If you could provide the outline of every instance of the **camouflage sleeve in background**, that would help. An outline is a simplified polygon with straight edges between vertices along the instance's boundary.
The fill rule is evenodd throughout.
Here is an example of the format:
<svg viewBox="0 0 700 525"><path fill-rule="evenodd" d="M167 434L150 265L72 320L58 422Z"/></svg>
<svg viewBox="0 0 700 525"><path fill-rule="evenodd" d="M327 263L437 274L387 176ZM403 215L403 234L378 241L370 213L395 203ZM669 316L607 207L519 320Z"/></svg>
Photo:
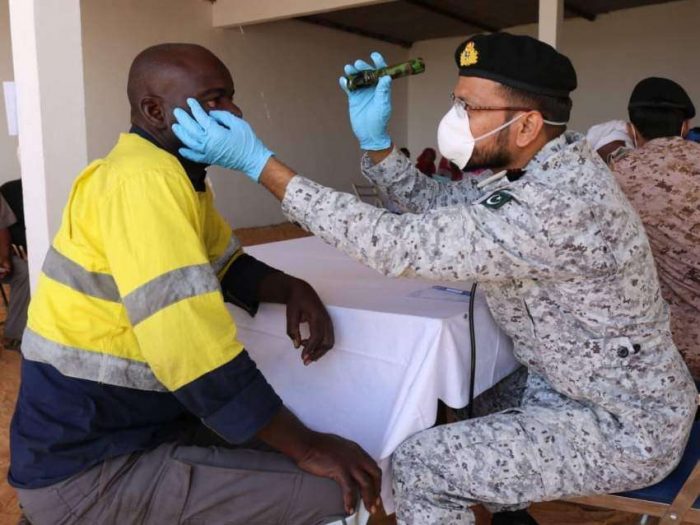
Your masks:
<svg viewBox="0 0 700 525"><path fill-rule="evenodd" d="M391 154L384 161L375 165L366 153L363 157L361 163L362 174L379 188L380 192L385 195L396 208L412 213L422 213L432 209L448 207L472 202L483 196L483 190L476 188L480 179L466 175L462 181L447 183L441 183L423 174L395 147Z"/></svg>
<svg viewBox="0 0 700 525"><path fill-rule="evenodd" d="M392 276L417 276L441 280L507 280L515 278L567 278L596 275L610 271L615 263L595 228L587 228L588 215L581 209L582 203L557 197L549 190L540 188L518 195L495 193L471 205L438 209L422 214L396 215L362 202L354 196L332 190L300 176L296 176L289 185L281 208L289 218L349 255L384 274ZM534 208L527 193L537 194L540 200ZM491 197L506 199L494 205Z"/></svg>
<svg viewBox="0 0 700 525"><path fill-rule="evenodd" d="M646 230L655 260L663 297L669 303L671 315L671 326L674 340L695 377L700 379L700 271L700 144L677 137L662 137L650 141L638 148L617 156L611 167L621 187L639 214Z"/></svg>

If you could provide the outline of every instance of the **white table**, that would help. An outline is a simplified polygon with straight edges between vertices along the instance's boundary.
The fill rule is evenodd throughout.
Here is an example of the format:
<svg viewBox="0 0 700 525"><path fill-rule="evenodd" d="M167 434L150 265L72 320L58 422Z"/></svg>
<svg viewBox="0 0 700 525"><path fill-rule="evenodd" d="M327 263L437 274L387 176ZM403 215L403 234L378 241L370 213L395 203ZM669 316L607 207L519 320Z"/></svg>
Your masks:
<svg viewBox="0 0 700 525"><path fill-rule="evenodd" d="M382 496L387 510L392 511L390 455L409 436L435 424L438 398L453 407L464 407L468 402L470 355L468 297L432 289L438 284L465 290L470 288L469 283L439 283L415 279L390 279L366 267L314 237L250 247L248 253L270 265L309 282L327 306L334 323L336 346L317 363L304 367L286 332L285 308L281 305L263 304L254 319L237 307L231 307L242 342L263 373L290 409L311 429L338 434L357 442L378 461L384 472ZM517 368L509 338L495 325L482 295L477 292L475 319L477 348L475 394L484 391Z"/></svg>

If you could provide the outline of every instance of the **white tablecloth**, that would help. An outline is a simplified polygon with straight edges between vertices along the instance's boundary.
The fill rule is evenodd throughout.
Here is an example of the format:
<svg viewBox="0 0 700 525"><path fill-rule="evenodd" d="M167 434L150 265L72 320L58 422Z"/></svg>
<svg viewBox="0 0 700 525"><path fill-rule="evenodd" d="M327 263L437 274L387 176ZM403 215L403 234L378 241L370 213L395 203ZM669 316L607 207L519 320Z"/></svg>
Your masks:
<svg viewBox="0 0 700 525"><path fill-rule="evenodd" d="M358 443L379 462L384 471L383 496L386 508L392 511L390 456L400 443L413 434L434 425L438 398L453 407L464 407L468 402L470 354L467 296L433 289L438 284L469 291L469 283L439 283L415 279L390 279L362 265L314 237L250 247L246 252L270 265L309 282L327 306L334 323L336 346L317 363L304 367L286 332L285 308L281 305L263 304L254 319L237 307L231 307L241 339L254 360L289 408L311 429L339 434ZM496 326L482 296L477 292L475 315L477 349L475 394L484 391L517 368L509 338Z"/></svg>

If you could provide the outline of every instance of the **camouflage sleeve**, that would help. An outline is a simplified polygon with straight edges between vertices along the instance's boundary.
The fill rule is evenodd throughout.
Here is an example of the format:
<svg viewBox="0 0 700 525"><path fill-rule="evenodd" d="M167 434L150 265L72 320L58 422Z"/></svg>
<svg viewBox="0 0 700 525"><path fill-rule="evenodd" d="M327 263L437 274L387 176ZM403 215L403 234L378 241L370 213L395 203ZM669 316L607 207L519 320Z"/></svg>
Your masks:
<svg viewBox="0 0 700 525"><path fill-rule="evenodd" d="M476 187L477 180L467 176L461 181L445 184L424 175L402 154L395 148L390 155L384 161L375 165L366 153L363 157L361 163L362 174L379 188L380 192L397 208L412 213L420 213L433 209L452 206L472 202L482 196L484 192Z"/></svg>
<svg viewBox="0 0 700 525"><path fill-rule="evenodd" d="M496 193L477 203L433 210L424 214L396 215L362 202L354 196L332 190L297 175L289 184L281 207L288 217L347 254L386 275L393 276L417 276L441 280L504 280L516 278L555 278L578 277L606 271L615 262L601 255L609 251L598 234L576 235L576 227L590 217L570 202L560 202L555 211L561 214L553 225L541 220L528 205L506 194L499 202Z"/></svg>

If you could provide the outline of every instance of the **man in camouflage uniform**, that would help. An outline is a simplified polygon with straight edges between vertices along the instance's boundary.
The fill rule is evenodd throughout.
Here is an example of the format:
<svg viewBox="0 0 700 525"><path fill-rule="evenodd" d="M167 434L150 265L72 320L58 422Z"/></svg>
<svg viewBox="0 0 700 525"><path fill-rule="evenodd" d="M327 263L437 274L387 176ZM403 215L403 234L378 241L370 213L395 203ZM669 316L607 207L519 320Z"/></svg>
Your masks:
<svg viewBox="0 0 700 525"><path fill-rule="evenodd" d="M639 82L633 91L629 103L630 126L638 147L633 150L625 150L615 155L611 167L621 187L639 214L644 224L656 262L663 298L669 303L673 338L694 377L700 379L700 261L700 144L683 139L695 114L694 105L683 88L669 79L650 77Z"/></svg>
<svg viewBox="0 0 700 525"><path fill-rule="evenodd" d="M495 318L515 342L515 355L531 372L521 407L418 433L399 447L393 458L398 521L402 524L473 524L471 505L481 502L492 508L524 507L529 502L578 495L620 491L648 485L666 476L680 459L692 424L697 390L671 338L666 304L662 301L650 248L640 221L604 163L580 135L563 131L571 107L569 92L576 87L575 72L567 58L537 40L500 33L473 37L458 48L456 56L460 77L454 92L455 106L442 121L438 134L441 152L460 167L489 167L496 173L477 187L434 184L421 176L393 146L385 128L390 115L390 79L383 77L376 87L349 93L351 125L367 155L363 161L364 174L414 213L394 215L301 177L272 157L265 164L259 181L281 200L286 215L331 244L386 275L481 282ZM195 161L217 163L237 170L265 148L245 121L219 113L204 114L196 104L191 104L196 120L177 110L175 132L188 147L181 152ZM360 60L345 70L349 74L372 67ZM385 65L381 56L374 53L375 68Z"/></svg>

